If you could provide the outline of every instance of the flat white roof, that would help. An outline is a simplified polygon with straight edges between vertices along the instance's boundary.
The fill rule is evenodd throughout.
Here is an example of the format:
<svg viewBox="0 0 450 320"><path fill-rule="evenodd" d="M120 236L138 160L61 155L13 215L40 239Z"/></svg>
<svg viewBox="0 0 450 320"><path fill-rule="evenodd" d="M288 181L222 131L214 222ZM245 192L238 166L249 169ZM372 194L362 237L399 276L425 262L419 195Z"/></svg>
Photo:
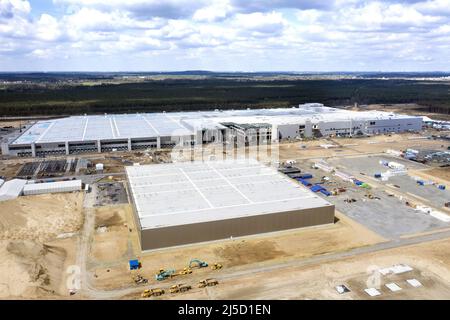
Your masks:
<svg viewBox="0 0 450 320"><path fill-rule="evenodd" d="M8 200L17 198L22 193L23 189L27 182L26 180L18 179L13 179L11 180L3 183L3 184L0 188L0 201Z"/></svg>
<svg viewBox="0 0 450 320"><path fill-rule="evenodd" d="M264 165L254 160L240 160L208 161L132 166L126 167L130 188L142 229L148 229L241 217L327 206L331 204L296 182L290 179L275 169Z"/></svg>
<svg viewBox="0 0 450 320"><path fill-rule="evenodd" d="M52 143L69 141L78 142L86 141L126 139L131 138L145 138L161 136L183 136L195 134L195 130L202 129L220 129L225 127L220 123L232 122L243 124L268 123L272 125L295 124L304 124L307 119L313 123L337 121L390 119L409 118L421 118L378 111L367 111L359 112L327 107L320 104L305 104L298 107L287 108L260 109L186 112L129 114L115 115L75 116L59 119L39 121L32 126L11 144Z"/></svg>
<svg viewBox="0 0 450 320"><path fill-rule="evenodd" d="M70 180L68 181L60 181L52 182L38 183L34 183L26 184L23 189L23 192L40 191L47 190L52 191L50 190L55 190L68 188L81 189L82 184L82 180Z"/></svg>

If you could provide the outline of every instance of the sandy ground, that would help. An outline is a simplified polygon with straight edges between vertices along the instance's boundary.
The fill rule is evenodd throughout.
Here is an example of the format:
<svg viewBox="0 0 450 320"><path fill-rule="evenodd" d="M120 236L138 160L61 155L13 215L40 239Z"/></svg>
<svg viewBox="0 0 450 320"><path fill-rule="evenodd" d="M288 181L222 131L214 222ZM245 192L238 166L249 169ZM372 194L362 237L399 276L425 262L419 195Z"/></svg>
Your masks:
<svg viewBox="0 0 450 320"><path fill-rule="evenodd" d="M7 177L15 177L22 165L23 164L18 161L15 163L6 163L4 162L0 163L0 176Z"/></svg>
<svg viewBox="0 0 450 320"><path fill-rule="evenodd" d="M154 276L160 268L181 270L189 264L190 259L197 258L211 263L218 262L229 268L238 269L252 265L262 265L277 262L303 258L330 252L343 251L384 241L385 240L364 227L338 213L338 222L333 225L259 235L242 238L185 246L150 252L139 253L137 234L119 225L107 228L111 230L105 233L96 234L92 249L91 266L91 272L95 273L95 286L104 289L111 289L133 284L132 279L136 272L129 271L126 258L138 257L142 263L142 269L138 272L155 284ZM207 269L198 271L207 275L212 271ZM126 210L129 215L128 221L131 222L131 210ZM109 244L104 243L104 239L109 239ZM113 250L113 253L105 253L106 250ZM129 242L126 248L124 238ZM111 241L114 236L114 242Z"/></svg>
<svg viewBox="0 0 450 320"><path fill-rule="evenodd" d="M34 240L44 242L54 238L60 234L77 231L81 227L83 220L81 209L83 193L71 193L69 194L52 194L20 197L16 199L7 201L0 202L0 239L5 240Z"/></svg>
<svg viewBox="0 0 450 320"><path fill-rule="evenodd" d="M443 183L450 181L450 167L446 167L442 168L435 168L428 170L423 171L419 173L415 173L418 174L428 175L430 176L437 180L442 182Z"/></svg>
<svg viewBox="0 0 450 320"><path fill-rule="evenodd" d="M160 299L450 299L450 257L448 253L450 249L450 241L442 240L403 248L393 249L375 253L362 255L329 263L312 265L307 267L290 267L286 269L253 274L221 281L218 286L204 289L193 288L190 292L183 294L165 294ZM362 290L368 287L367 281L372 274L372 270L388 267L400 263L407 264L415 269L413 271L400 275L381 276L381 288L382 296L371 298ZM334 286L344 284L350 288L351 292L341 295L336 292ZM420 288L413 288L406 283L406 279L416 278L424 285ZM383 284L394 282L403 289L399 292L390 292ZM137 294L126 296L126 298L140 298Z"/></svg>
<svg viewBox="0 0 450 320"><path fill-rule="evenodd" d="M96 230L93 241L92 248L92 257L93 263L100 264L107 264L119 260L125 261L128 257L129 241L129 235L130 233L127 218L131 216L131 207L128 205L117 205L97 208L95 213L96 215L95 224Z"/></svg>
<svg viewBox="0 0 450 320"><path fill-rule="evenodd" d="M25 120L19 121L21 120L0 120L0 127L13 126L13 127L18 128L21 126L23 126L29 122Z"/></svg>
<svg viewBox="0 0 450 320"><path fill-rule="evenodd" d="M400 150L404 150L408 148L418 148L439 150L446 151L448 143L438 140L422 139L423 136L409 133L404 134L381 135L377 136L360 138L321 139L312 141L303 141L291 143L280 144L280 148L279 152L281 161L285 161L289 159L304 159L319 158L338 157L386 152L387 149ZM332 144L338 146L327 149L319 146L322 144Z"/></svg>
<svg viewBox="0 0 450 320"><path fill-rule="evenodd" d="M68 266L74 263L74 257L76 238L70 235L78 231L83 222L83 218L81 213L82 193L73 193L19 197L20 198L0 203L0 298L51 298L62 295L67 295L67 290L65 286L65 271ZM57 239L57 235L66 235L70 237Z"/></svg>

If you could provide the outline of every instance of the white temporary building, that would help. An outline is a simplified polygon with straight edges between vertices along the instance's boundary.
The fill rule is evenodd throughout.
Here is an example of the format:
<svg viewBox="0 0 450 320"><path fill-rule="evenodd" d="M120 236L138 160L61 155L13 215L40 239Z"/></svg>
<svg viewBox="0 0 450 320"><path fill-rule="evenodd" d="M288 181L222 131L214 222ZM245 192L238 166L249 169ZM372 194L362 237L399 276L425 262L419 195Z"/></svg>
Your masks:
<svg viewBox="0 0 450 320"><path fill-rule="evenodd" d="M71 180L69 181L64 181L45 183L40 183L28 184L24 186L23 193L25 195L32 195L52 193L70 192L77 191L81 190L82 186L81 180Z"/></svg>
<svg viewBox="0 0 450 320"><path fill-rule="evenodd" d="M0 201L2 201L14 199L21 195L24 187L26 184L26 180L18 179L14 179L3 183L0 188Z"/></svg>

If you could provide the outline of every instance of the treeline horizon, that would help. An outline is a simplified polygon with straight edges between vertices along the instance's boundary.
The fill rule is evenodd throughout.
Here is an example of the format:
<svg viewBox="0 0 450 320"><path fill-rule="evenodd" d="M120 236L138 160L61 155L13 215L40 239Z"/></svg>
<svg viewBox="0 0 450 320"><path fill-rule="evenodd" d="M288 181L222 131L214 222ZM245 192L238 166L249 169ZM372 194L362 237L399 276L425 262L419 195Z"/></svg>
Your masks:
<svg viewBox="0 0 450 320"><path fill-rule="evenodd" d="M450 87L448 83L440 81L427 81L392 79L388 80L358 79L324 80L267 80L208 78L206 79L172 79L113 84L79 85L40 86L18 85L6 86L0 90L0 116L39 116L118 113L192 111L223 109L266 108L289 107L304 103L316 102L331 106L339 106L357 104L391 104L414 103L425 107L423 111L450 114Z"/></svg>

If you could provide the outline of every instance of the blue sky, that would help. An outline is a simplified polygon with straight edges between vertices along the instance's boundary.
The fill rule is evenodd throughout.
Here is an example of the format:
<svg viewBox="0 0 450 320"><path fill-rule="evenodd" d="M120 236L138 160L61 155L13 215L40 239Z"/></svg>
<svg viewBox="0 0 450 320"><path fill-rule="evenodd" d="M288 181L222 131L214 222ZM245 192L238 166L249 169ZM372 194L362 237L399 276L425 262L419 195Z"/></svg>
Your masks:
<svg viewBox="0 0 450 320"><path fill-rule="evenodd" d="M0 71L160 71L200 69L218 71L450 71L450 0L386 0L382 1L360 0L256 0L252 1L230 0L126 0L0 0Z"/></svg>

